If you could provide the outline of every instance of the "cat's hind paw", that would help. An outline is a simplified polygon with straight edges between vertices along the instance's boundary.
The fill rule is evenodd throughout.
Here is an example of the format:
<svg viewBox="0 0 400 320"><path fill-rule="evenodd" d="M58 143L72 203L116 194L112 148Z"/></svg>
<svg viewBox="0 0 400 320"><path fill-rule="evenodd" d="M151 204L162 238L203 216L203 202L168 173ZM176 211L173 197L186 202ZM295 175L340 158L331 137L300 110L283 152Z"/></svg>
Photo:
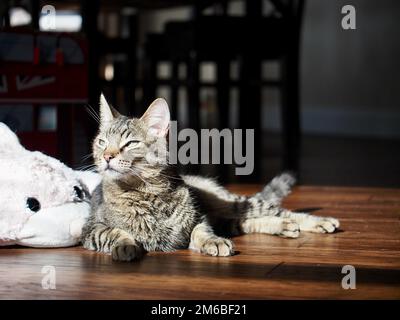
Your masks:
<svg viewBox="0 0 400 320"><path fill-rule="evenodd" d="M322 218L317 222L312 230L310 230L311 232L322 233L332 233L339 228L340 224L338 220L334 218L331 218L327 217L329 218Z"/></svg>
<svg viewBox="0 0 400 320"><path fill-rule="evenodd" d="M228 239L217 237L215 238L211 238L205 241L203 245L202 246L200 251L204 254L212 256L230 256L234 254L233 245L232 241Z"/></svg>
<svg viewBox="0 0 400 320"><path fill-rule="evenodd" d="M284 220L282 223L282 229L280 233L278 235L282 237L289 238L298 238L300 234L300 228L298 224L294 221L289 219L288 220Z"/></svg>

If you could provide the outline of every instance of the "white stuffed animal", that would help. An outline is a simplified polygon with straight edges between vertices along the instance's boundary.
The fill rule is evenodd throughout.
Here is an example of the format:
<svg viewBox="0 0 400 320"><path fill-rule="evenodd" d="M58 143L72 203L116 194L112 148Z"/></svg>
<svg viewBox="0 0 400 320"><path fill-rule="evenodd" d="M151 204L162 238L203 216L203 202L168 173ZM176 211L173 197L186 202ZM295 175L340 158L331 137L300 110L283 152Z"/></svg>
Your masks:
<svg viewBox="0 0 400 320"><path fill-rule="evenodd" d="M17 244L34 247L62 247L76 245L79 241L82 228L89 214L90 208L89 200L90 194L100 181L100 177L97 173L75 171L69 168L59 161L40 152L31 152L22 147L17 137L5 124L0 122L0 246Z"/></svg>

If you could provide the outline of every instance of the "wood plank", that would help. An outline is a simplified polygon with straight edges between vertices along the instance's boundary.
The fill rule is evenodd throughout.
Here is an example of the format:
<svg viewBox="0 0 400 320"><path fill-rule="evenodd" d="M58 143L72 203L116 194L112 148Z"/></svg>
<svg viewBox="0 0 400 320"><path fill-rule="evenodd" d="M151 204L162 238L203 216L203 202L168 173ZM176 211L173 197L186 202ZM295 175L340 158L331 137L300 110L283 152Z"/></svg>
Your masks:
<svg viewBox="0 0 400 320"><path fill-rule="evenodd" d="M219 258L204 256L188 250L180 250L173 253L150 253L142 261L135 263L112 262L110 256L87 251L80 247L53 249L37 249L17 247L0 248L0 299L147 299L321 299L400 299L400 190L388 189L321 187L298 186L284 202L284 206L291 209L318 208L313 214L338 217L341 221L340 232L327 235L304 233L297 239L287 239L261 234L244 235L234 239L237 254L233 257ZM357 290L345 290L341 288L342 267L349 264L356 268ZM45 290L41 288L43 266L54 266L56 271L56 290ZM231 185L229 189L242 194L251 194L262 189L257 185Z"/></svg>

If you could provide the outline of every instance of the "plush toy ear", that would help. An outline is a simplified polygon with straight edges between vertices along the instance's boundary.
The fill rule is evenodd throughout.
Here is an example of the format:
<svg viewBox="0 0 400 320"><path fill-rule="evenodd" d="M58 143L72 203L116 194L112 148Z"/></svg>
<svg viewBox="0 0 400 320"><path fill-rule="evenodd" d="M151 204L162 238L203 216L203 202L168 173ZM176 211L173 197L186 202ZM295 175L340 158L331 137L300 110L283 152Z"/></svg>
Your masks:
<svg viewBox="0 0 400 320"><path fill-rule="evenodd" d="M25 150L23 146L20 143L18 138L14 132L10 130L8 126L0 121L0 153L4 153L21 151Z"/></svg>
<svg viewBox="0 0 400 320"><path fill-rule="evenodd" d="M152 103L141 118L142 121L144 121L148 128L148 133L156 137L165 137L168 133L170 118L170 114L168 105L166 101L162 98L158 98Z"/></svg>
<svg viewBox="0 0 400 320"><path fill-rule="evenodd" d="M101 181L101 175L97 173L89 171L82 171L74 170L75 174L77 175L79 180L87 189L87 190L90 194L91 195L94 190L98 185Z"/></svg>
<svg viewBox="0 0 400 320"><path fill-rule="evenodd" d="M104 93L101 93L100 100L100 125L102 126L106 125L111 122L114 118L116 118L120 116L119 112L116 109L109 105L103 94Z"/></svg>

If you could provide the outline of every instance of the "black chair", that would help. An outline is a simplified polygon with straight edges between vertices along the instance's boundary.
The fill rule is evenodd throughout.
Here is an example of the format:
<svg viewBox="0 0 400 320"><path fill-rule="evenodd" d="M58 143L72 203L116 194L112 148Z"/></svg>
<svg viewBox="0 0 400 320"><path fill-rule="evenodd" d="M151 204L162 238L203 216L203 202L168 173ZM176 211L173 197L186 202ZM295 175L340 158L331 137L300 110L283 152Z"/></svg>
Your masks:
<svg viewBox="0 0 400 320"><path fill-rule="evenodd" d="M215 61L217 66L217 79L216 84L220 128L228 127L229 88L236 85L239 89L240 99L239 128L256 128L256 150L260 150L261 120L261 87L272 86L279 88L281 93L281 105L283 144L283 169L287 169L297 171L300 139L299 92L299 52L301 20L304 4L304 0L270 0L275 9L270 16L261 16L261 0L247 0L246 5L246 16L241 17L226 16L226 0L222 4L221 15L205 16L199 14L202 8L197 8L193 20L185 22L171 22L167 24L163 34L149 35L146 47L146 66L144 88L144 97L154 97L156 86L161 84L171 86L171 106L176 109L178 86L183 85L188 88L189 126L196 129L200 128L199 119L200 102L198 93L203 84L199 82L199 66L202 61ZM261 63L268 60L280 61L282 78L277 81L262 81L261 76ZM172 65L172 76L170 80L158 80L156 74L156 64L160 61L170 61ZM232 60L239 60L239 81L232 81L229 76L229 65ZM187 80L178 81L177 66L183 62L187 64ZM256 173L261 165L256 160ZM176 115L175 109L172 114Z"/></svg>

